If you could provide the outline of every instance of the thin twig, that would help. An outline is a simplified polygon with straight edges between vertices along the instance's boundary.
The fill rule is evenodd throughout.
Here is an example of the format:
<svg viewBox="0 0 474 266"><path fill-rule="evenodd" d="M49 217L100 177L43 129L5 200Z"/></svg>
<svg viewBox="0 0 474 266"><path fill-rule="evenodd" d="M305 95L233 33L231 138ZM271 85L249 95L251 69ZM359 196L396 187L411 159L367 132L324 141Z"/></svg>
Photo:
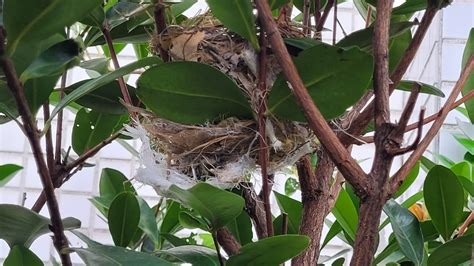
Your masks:
<svg viewBox="0 0 474 266"><path fill-rule="evenodd" d="M328 0L326 4L325 8L321 17L321 18L316 26L316 32L321 32L327 19L330 11L334 4L335 0Z"/></svg>
<svg viewBox="0 0 474 266"><path fill-rule="evenodd" d="M422 155L433 139L437 134L448 114L451 109L452 108L448 108L453 105L456 99L461 92L465 85L467 80L471 73L474 68L474 55L471 55L462 71L459 79L453 89L449 97L445 103L438 116L429 130L423 139L419 144L417 149L412 153L405 163L392 178L390 181L391 194L395 193L409 172L413 167Z"/></svg>
<svg viewBox="0 0 474 266"><path fill-rule="evenodd" d="M60 166L61 162L61 158L62 140L63 124L64 114L63 110L58 111L57 122L56 135L55 156L54 154L55 160L55 164ZM61 82L60 86L61 86L60 95L60 99L61 101L64 97L64 90L66 86L67 79L67 75L68 71L66 69L61 78Z"/></svg>
<svg viewBox="0 0 474 266"><path fill-rule="evenodd" d="M366 20L365 27L366 28L370 26L371 22L372 18L371 20L372 12L372 7L369 5L368 7Z"/></svg>
<svg viewBox="0 0 474 266"><path fill-rule="evenodd" d="M18 78L15 68L12 62L5 54L5 31L3 27L0 27L0 64L2 68L10 90L15 99L23 124L27 137L30 143L43 187L46 192L47 206L48 206L51 222L51 229L54 235L53 240L54 245L60 256L62 264L67 266L72 265L70 257L68 253L62 252L63 249L68 248L68 242L65 235L58 204L54 191L52 180L46 163L43 157L43 153L40 143L39 132L34 121L33 116L29 107L24 93L24 89Z"/></svg>
<svg viewBox="0 0 474 266"><path fill-rule="evenodd" d="M262 186L264 206L265 207L266 221L268 236L273 236L273 227L270 200L270 195L269 178L267 170L269 158L268 147L266 139L266 119L265 114L267 111L267 105L266 101L267 95L267 40L263 29L260 30L260 46L261 48L259 54L259 75L258 79L259 93L258 119L259 141L259 162L261 169L262 180L263 186Z"/></svg>
<svg viewBox="0 0 474 266"><path fill-rule="evenodd" d="M412 114L421 89L421 84L415 82L409 97L405 105L405 107L401 115L400 119L398 123L398 134L403 135L404 132L410 118Z"/></svg>
<svg viewBox="0 0 474 266"><path fill-rule="evenodd" d="M54 176L55 171L54 150L51 130L49 127L45 133L46 152L46 156L48 168L52 176ZM49 99L43 105L43 109L44 121L48 121L50 117Z"/></svg>
<svg viewBox="0 0 474 266"><path fill-rule="evenodd" d="M392 150L388 149L387 152L391 154L393 156L401 155L407 153L416 149L417 148L422 136L423 122L424 118L425 108L422 108L419 114L418 127L418 129L416 137L412 144L406 147L396 149ZM403 131L400 136L403 137Z"/></svg>
<svg viewBox="0 0 474 266"><path fill-rule="evenodd" d="M110 55L115 69L119 69L120 67L113 43L110 33L109 26L107 22L105 22L103 28L102 26L102 31L109 50L110 51ZM125 102L126 103L130 105L133 105L127 86L122 76L121 76L117 79L119 84L121 92Z"/></svg>
<svg viewBox="0 0 474 266"><path fill-rule="evenodd" d="M309 123L310 127L314 132L333 160L338 168L353 186L358 195L364 195L365 183L367 180L367 175L353 158L348 154L346 149L332 130L313 101L306 88L287 50L277 26L273 18L267 0L256 0L256 4L261 21L271 45L272 49L282 68L282 71L291 85L293 92Z"/></svg>
<svg viewBox="0 0 474 266"><path fill-rule="evenodd" d="M309 33L310 35L310 12L311 14L310 0L304 0L303 3L303 24L304 28L303 32L306 37Z"/></svg>
<svg viewBox="0 0 474 266"><path fill-rule="evenodd" d="M314 9L314 25L317 26L321 18L321 14L320 10L321 8L321 1L319 0L315 0L313 1L314 3L313 7Z"/></svg>
<svg viewBox="0 0 474 266"><path fill-rule="evenodd" d="M471 224L474 219L474 211L471 211L470 215L467 218L464 222L459 229L457 237L461 237L465 232L470 224Z"/></svg>
<svg viewBox="0 0 474 266"><path fill-rule="evenodd" d="M155 23L156 33L159 36L165 33L167 27L165 17L165 7L163 3L163 0L159 0L155 3L154 14L154 19ZM170 57L168 53L164 48L160 46L159 49L160 56L164 62L168 62L170 61Z"/></svg>
<svg viewBox="0 0 474 266"><path fill-rule="evenodd" d="M334 9L333 14L334 12L333 21L333 31L332 35L333 39L332 38L332 43L334 46L336 42L337 28L338 23L337 16L337 7L338 1L334 1Z"/></svg>
<svg viewBox="0 0 474 266"><path fill-rule="evenodd" d="M219 245L217 238L217 234L216 232L212 232L212 234L211 234L213 239L216 250L218 257L220 265L220 266L224 266L225 265L224 258L222 256Z"/></svg>
<svg viewBox="0 0 474 266"><path fill-rule="evenodd" d="M92 157L96 154L105 146L109 144L114 140L120 136L120 132L117 132L84 153L78 158L69 164L63 167L59 168L55 175L53 184L55 188L59 188L65 182L63 182L66 177L71 176L69 173L75 168L81 167L85 162L88 159ZM35 202L31 210L39 213L43 207L46 201L46 194L44 189Z"/></svg>

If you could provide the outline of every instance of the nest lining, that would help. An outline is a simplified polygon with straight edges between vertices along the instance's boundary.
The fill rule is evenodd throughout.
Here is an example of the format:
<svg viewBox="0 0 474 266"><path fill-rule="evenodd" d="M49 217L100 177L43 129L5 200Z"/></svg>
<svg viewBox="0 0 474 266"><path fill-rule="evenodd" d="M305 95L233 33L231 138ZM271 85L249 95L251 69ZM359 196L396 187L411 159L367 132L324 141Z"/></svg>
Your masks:
<svg viewBox="0 0 474 266"><path fill-rule="evenodd" d="M128 134L141 139L142 145L140 159L141 165L136 174L136 179L155 188L159 194L164 195L172 183L187 189L199 181L205 181L224 188L232 187L246 181L258 167L257 163L259 147L256 120L239 120L235 118L227 118L217 123L198 126L180 124L161 118L145 110L137 109L133 111L140 114L140 121L135 121L136 126L127 128ZM258 108L257 104L260 97L257 93L257 54L247 41L229 31L209 16L203 16L192 26L167 28L166 33L152 36L150 47L156 55L161 47L168 52L172 61L196 61L213 66L229 76L237 83L247 97L255 112ZM286 166L294 164L298 159L314 150L317 145L315 138L305 124L279 121L272 116L266 119L266 135L270 148L268 171L271 175ZM275 57L270 53L268 57L268 77L267 84L272 85L281 69ZM287 24L283 29L284 34L302 34L297 30L288 30Z"/></svg>

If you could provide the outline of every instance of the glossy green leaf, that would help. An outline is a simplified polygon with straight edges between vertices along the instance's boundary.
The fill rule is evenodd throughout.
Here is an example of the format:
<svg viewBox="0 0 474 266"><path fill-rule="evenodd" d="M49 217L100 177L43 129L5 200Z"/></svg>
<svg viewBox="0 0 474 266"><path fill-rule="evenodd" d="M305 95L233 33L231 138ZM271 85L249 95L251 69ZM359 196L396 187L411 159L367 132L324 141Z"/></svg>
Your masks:
<svg viewBox="0 0 474 266"><path fill-rule="evenodd" d="M215 187L206 183L198 183L198 184L187 190L182 189L174 185L171 186L169 190L172 196L184 205L191 208L203 218L207 221L208 225L214 230L224 226L237 217L242 212L244 205L244 199L235 194Z"/></svg>
<svg viewBox="0 0 474 266"><path fill-rule="evenodd" d="M463 54L461 67L463 68L467 64L468 60L474 53L474 28L471 28L467 42ZM468 80L466 81L462 90L462 95L466 95L467 94L472 90L474 89L474 73L470 73ZM474 123L474 100L470 100L464 103L465 106L469 116L471 123Z"/></svg>
<svg viewBox="0 0 474 266"><path fill-rule="evenodd" d="M418 176L420 167L420 162L417 162L415 165L408 174L403 182L400 186L398 190L392 197L395 199L397 198L401 195L411 186Z"/></svg>
<svg viewBox="0 0 474 266"><path fill-rule="evenodd" d="M424 156L423 155L420 159L420 162L422 167L425 172L427 172L436 165L435 163L426 157Z"/></svg>
<svg viewBox="0 0 474 266"><path fill-rule="evenodd" d="M332 212L336 219L343 229L345 231L352 241L355 240L355 235L357 227L358 221L358 214L354 205L348 194L345 189L342 189L339 194L338 198L332 211Z"/></svg>
<svg viewBox="0 0 474 266"><path fill-rule="evenodd" d="M41 1L33 0L25 0L21 1L13 0L5 0L3 8L4 13L4 22L8 36L7 54L12 55L20 42L35 42L45 39L86 16L91 11L102 3L102 0L85 0L81 1L71 0L45 0Z"/></svg>
<svg viewBox="0 0 474 266"><path fill-rule="evenodd" d="M179 223L178 216L180 212L181 207L180 204L174 201L170 200L168 200L166 211L165 215L162 221L160 228L160 232L163 233L174 233L179 227Z"/></svg>
<svg viewBox="0 0 474 266"><path fill-rule="evenodd" d="M466 150L472 154L474 154L474 139L468 138L466 136L458 134L453 134L453 136L458 142L460 144L466 148Z"/></svg>
<svg viewBox="0 0 474 266"><path fill-rule="evenodd" d="M136 252L120 247L103 245L92 240L78 231L72 232L89 246L86 248L70 248L70 250L76 252L87 265L115 266L120 265L129 265L152 266L160 265L161 266L172 266L173 264L156 256L142 252Z"/></svg>
<svg viewBox="0 0 474 266"><path fill-rule="evenodd" d="M418 220L409 210L401 206L392 199L390 199L384 206L384 212L389 217L392 228L400 248L404 255L416 265L422 265L424 248L424 243L422 234Z"/></svg>
<svg viewBox="0 0 474 266"><path fill-rule="evenodd" d="M153 32L155 26L151 25L140 25L136 27L130 31L126 23L124 23L118 26L117 26L110 31L111 38L113 39L114 43L142 43L150 41L150 32ZM90 30L84 42L86 46L90 46L101 45L105 44L105 40L102 34L102 32L98 29L95 28Z"/></svg>
<svg viewBox="0 0 474 266"><path fill-rule="evenodd" d="M403 4L399 6L394 8L392 12L393 15L410 15L418 11L420 11L426 9L427 5L427 0L408 0L403 3Z"/></svg>
<svg viewBox="0 0 474 266"><path fill-rule="evenodd" d="M336 236L343 230L339 222L335 221L330 227L329 230L326 235L320 249L322 250L329 242L331 240Z"/></svg>
<svg viewBox="0 0 474 266"><path fill-rule="evenodd" d="M230 257L226 264L228 266L237 266L244 265L249 266L272 265L278 265L296 256L304 250L309 244L310 239L306 236L298 235L282 235L265 238L256 242L245 245L241 248L238 254Z"/></svg>
<svg viewBox="0 0 474 266"><path fill-rule="evenodd" d="M18 165L12 164L7 164L3 165L0 165L0 187L4 186L7 183L15 176L18 172L19 171L23 169L23 167Z"/></svg>
<svg viewBox="0 0 474 266"><path fill-rule="evenodd" d="M428 265L433 266L455 265L459 265L470 260L471 258L474 235L471 233L447 242L436 249L433 252L428 259Z"/></svg>
<svg viewBox="0 0 474 266"><path fill-rule="evenodd" d="M421 82L416 81L412 81L404 80L402 81L401 81L397 88L397 90L408 91L408 92L412 91L412 89L414 85L414 83L418 83L421 85L420 92L422 93L429 94L441 97L445 97L445 94L439 89L435 87Z"/></svg>
<svg viewBox="0 0 474 266"><path fill-rule="evenodd" d="M462 212L464 204L464 193L463 188L456 175L450 170L442 166L434 166L429 172L425 180L423 189L424 193L425 204L434 225L440 234L446 241L450 239L453 232L459 225L461 221L463 213Z"/></svg>
<svg viewBox="0 0 474 266"><path fill-rule="evenodd" d="M391 38L389 44L389 70L391 74L394 70L395 70L406 51L412 40L412 34L410 30L408 30L395 37Z"/></svg>
<svg viewBox="0 0 474 266"><path fill-rule="evenodd" d="M74 101L83 106L91 109L96 112L108 114L117 115L125 114L128 112L124 105L119 100L124 97L122 96L120 86L117 80L114 80L107 84L102 85L95 90ZM72 92L91 81L91 79L87 79L76 83L66 88L65 89L65 93L68 94L72 93ZM135 89L131 86L127 84L128 89L129 93L132 98L132 101L137 102L137 99L135 95Z"/></svg>
<svg viewBox="0 0 474 266"><path fill-rule="evenodd" d="M302 52L293 60L303 81L310 95L325 118L329 120L337 117L344 113L346 109L358 101L365 92L369 84L372 74L372 57L356 48L346 50L325 44L321 43ZM269 111L281 118L296 121L305 121L305 117L302 111L298 106L294 97L283 74L280 74L274 84L269 95L268 104ZM319 64L313 64L316 60ZM347 84L352 84L348 88Z"/></svg>
<svg viewBox="0 0 474 266"><path fill-rule="evenodd" d="M285 182L285 193L287 196L291 196L294 193L300 188L298 180L294 179L296 178L289 177Z"/></svg>
<svg viewBox="0 0 474 266"><path fill-rule="evenodd" d="M126 75L135 70L148 66L156 65L162 63L161 59L157 57L148 57L141 60L136 61L109 73L103 75L84 84L69 94L65 97L61 101L54 109L51 113L51 118L45 123L50 124L52 119L57 115L57 113L71 103L84 96L122 76Z"/></svg>
<svg viewBox="0 0 474 266"><path fill-rule="evenodd" d="M194 5L197 1L198 0L183 0L178 3L174 4L170 6L171 12L173 15L175 17L180 15Z"/></svg>
<svg viewBox="0 0 474 266"><path fill-rule="evenodd" d="M107 22L108 22L111 28L113 28L129 20L133 17L138 16L146 12L148 8L152 11L152 5L147 6L138 2L128 1L119 1L108 9L105 14Z"/></svg>
<svg viewBox="0 0 474 266"><path fill-rule="evenodd" d="M222 22L226 27L240 35L245 38L252 44L254 48L258 49L259 46L256 31L255 18L253 14L252 2L249 0L229 0L225 1L217 0L206 0L206 1L214 16Z"/></svg>
<svg viewBox="0 0 474 266"><path fill-rule="evenodd" d="M89 26L101 28L105 19L105 17L104 8L100 5L92 10L89 14L85 16L80 20L79 21L84 24Z"/></svg>
<svg viewBox="0 0 474 266"><path fill-rule="evenodd" d="M364 21L368 16L368 10L369 6L366 0L353 0L354 5L358 11ZM376 12L374 8L372 8L371 17L371 21L375 21L376 13Z"/></svg>
<svg viewBox="0 0 474 266"><path fill-rule="evenodd" d="M345 258L342 257L337 259L330 265L335 266L343 266L345 261Z"/></svg>
<svg viewBox="0 0 474 266"><path fill-rule="evenodd" d="M40 266L44 265L40 258L34 254L31 250L21 245L16 245L11 248L11 249L6 258L3 264L5 266Z"/></svg>
<svg viewBox="0 0 474 266"><path fill-rule="evenodd" d="M474 182L463 176L458 176L458 178L463 187L471 197L474 197Z"/></svg>
<svg viewBox="0 0 474 266"><path fill-rule="evenodd" d="M109 209L107 218L108 220L109 230L112 236L112 238L116 246L127 247L134 235L137 230L140 219L140 208L137 199L133 193L127 192L122 192L115 197L111 204Z"/></svg>
<svg viewBox="0 0 474 266"><path fill-rule="evenodd" d="M368 51L372 50L372 38L374 34L374 26L371 26L354 32L348 35L342 39L336 44L338 47L347 48L354 46L356 46L363 50ZM414 22L402 21L404 22L394 22L390 23L390 32L389 30L390 39L396 37L411 29L415 24Z"/></svg>
<svg viewBox="0 0 474 266"><path fill-rule="evenodd" d="M32 63L21 75L19 79L23 82L30 79L43 77L46 76L54 76L62 74L66 69L78 64L80 60L79 55L81 54L82 50L80 46L74 39L69 39L58 43L50 47L42 53Z"/></svg>
<svg viewBox="0 0 474 266"><path fill-rule="evenodd" d="M302 203L289 197L274 191L274 194L281 211L288 214L288 225L289 231L294 232L299 232L302 216L302 207L303 209Z"/></svg>
<svg viewBox="0 0 474 266"><path fill-rule="evenodd" d="M140 217L138 227L152 240L155 245L158 245L160 241L158 228L155 214L153 209L149 207L148 203L140 197L136 196L139 204L140 212Z"/></svg>
<svg viewBox="0 0 474 266"><path fill-rule="evenodd" d="M21 206L9 204L0 204L0 239L3 239L11 247L18 245L23 245L28 248L36 238L40 236L51 232L49 228L50 221L49 219ZM62 220L65 229L74 229L80 227L80 221L74 218L69 217Z"/></svg>
<svg viewBox="0 0 474 266"><path fill-rule="evenodd" d="M471 165L467 162L461 162L454 165L450 168L453 173L459 176L463 176L469 178L471 177Z"/></svg>
<svg viewBox="0 0 474 266"><path fill-rule="evenodd" d="M423 199L423 191L420 191L410 196L409 198L402 202L401 206L407 208L411 207L414 204ZM389 224L389 218L385 219L379 227L379 231L383 229L385 226Z"/></svg>
<svg viewBox="0 0 474 266"><path fill-rule="evenodd" d="M241 118L252 118L252 113L248 102L239 87L228 77L218 70L208 65L194 62L174 62L157 66L149 69L142 74L137 82L137 94L144 104L159 116L176 122L188 124L199 124L219 118L233 116Z"/></svg>
<svg viewBox="0 0 474 266"><path fill-rule="evenodd" d="M110 59L108 58L97 58L89 60L85 61L82 61L78 66L87 70L92 70L99 73L100 74L104 74L110 72L109 63ZM74 83L77 84L79 83Z"/></svg>
<svg viewBox="0 0 474 266"><path fill-rule="evenodd" d="M217 252L214 250L207 247L202 246L190 245L185 246L181 246L172 248L165 250L160 251L161 254L164 254L175 258L179 261L185 263L189 263L194 266L220 266L219 260L217 256Z"/></svg>
<svg viewBox="0 0 474 266"><path fill-rule="evenodd" d="M92 148L107 138L115 132L121 129L125 121L120 115L113 115L95 112L96 111L88 111L83 108L76 115L72 135L72 146L75 152L80 155Z"/></svg>
<svg viewBox="0 0 474 266"><path fill-rule="evenodd" d="M197 217L190 213L185 211L181 211L178 216L178 219L180 223L184 228L193 229L199 228L205 231L209 231L209 229L205 221Z"/></svg>
<svg viewBox="0 0 474 266"><path fill-rule="evenodd" d="M252 240L253 235L252 226L252 222L248 214L244 211L240 213L240 214L236 219L227 224L227 227L232 234L241 245L249 244Z"/></svg>
<svg viewBox="0 0 474 266"><path fill-rule="evenodd" d="M272 11L273 10L277 9L283 6L289 2L289 0L268 0L269 5Z"/></svg>
<svg viewBox="0 0 474 266"><path fill-rule="evenodd" d="M103 168L101 174L99 184L99 192L101 197L104 198L113 199L119 194L123 192L130 192L136 194L136 192L130 181L119 171L115 169L109 168Z"/></svg>

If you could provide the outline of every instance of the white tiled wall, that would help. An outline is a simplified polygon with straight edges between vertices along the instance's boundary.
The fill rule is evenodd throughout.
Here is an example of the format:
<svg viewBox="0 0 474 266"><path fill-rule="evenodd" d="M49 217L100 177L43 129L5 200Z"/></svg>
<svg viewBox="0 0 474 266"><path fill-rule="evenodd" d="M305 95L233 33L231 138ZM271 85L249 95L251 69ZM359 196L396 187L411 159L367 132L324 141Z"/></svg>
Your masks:
<svg viewBox="0 0 474 266"><path fill-rule="evenodd" d="M470 28L474 26L474 1L468 0L455 0L453 4L441 12L436 16L419 52L406 77L407 79L418 80L441 87L447 95L450 91L460 72L460 65L462 52ZM63 217L73 216L82 220L82 230L94 239L102 243L112 243L106 224L102 221L94 207L87 200L98 193L98 182L101 169L107 167L118 169L128 176L132 176L137 163L128 151L115 141L102 150L97 156L89 161L97 166L83 169L61 188L57 193ZM25 169L18 174L8 185L0 189L0 203L9 203L20 204L26 194L25 207L31 207L41 190L41 186L31 151L21 132L13 122L0 126L0 164L11 163L22 165ZM448 125L443 128L439 136L429 149L434 152L439 152L453 159L462 159L462 149L450 135L458 129L452 126L456 123L456 118L463 118L454 111L447 121ZM364 27L364 21L349 2L339 7L338 16L346 32L351 32ZM33 244L32 248L44 261L49 261L51 254L55 254L49 236L43 236ZM427 115L436 112L443 100L435 97L421 96L419 103L427 107ZM406 93L396 92L392 98L392 108L395 116L400 113L407 97ZM63 138L63 147L70 145L70 138L73 119L72 114L66 114L65 132ZM370 157L374 148L370 145L354 148L354 156L363 159ZM152 202L157 200L153 191L150 187L135 184L140 194ZM79 69L75 69L68 76L68 84L87 78L86 72ZM120 55L121 66L134 60L132 48L127 48ZM328 255L341 248L342 243L334 242L324 250L323 254ZM0 260L6 256L8 248L4 242L0 240ZM188 13L196 14L199 9L204 9L204 1L200 0ZM332 37L332 32L323 32L323 40L330 42ZM283 190L284 180L277 180L275 187L279 190ZM370 159L362 163L363 167L368 170L371 164ZM70 237L71 244L77 246L80 242L74 237ZM336 34L338 39L345 37L339 27ZM394 168L399 167L402 161L402 157L394 162ZM327 28L332 28L332 13L328 19ZM127 81L133 85L137 77L133 75ZM130 144L137 149L139 144L132 140ZM74 255L73 262L80 263L79 259ZM41 213L47 217L47 211L45 207Z"/></svg>

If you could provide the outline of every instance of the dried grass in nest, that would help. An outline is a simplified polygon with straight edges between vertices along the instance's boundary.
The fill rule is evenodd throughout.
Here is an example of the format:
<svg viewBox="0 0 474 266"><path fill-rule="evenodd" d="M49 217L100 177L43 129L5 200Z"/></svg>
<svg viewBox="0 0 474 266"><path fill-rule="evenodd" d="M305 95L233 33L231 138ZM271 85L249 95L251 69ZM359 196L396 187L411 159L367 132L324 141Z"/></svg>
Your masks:
<svg viewBox="0 0 474 266"><path fill-rule="evenodd" d="M243 121L233 118L224 119L218 123L199 126L185 125L177 123L158 117L147 111L135 108L133 112L141 114L139 124L146 132L151 149L165 167L181 178L185 176L194 181L201 180L212 180L219 185L228 184L232 186L244 181L246 176L256 168L258 152L258 133L256 122L252 120ZM160 48L168 51L172 61L195 61L214 66L232 78L240 87L249 100L253 109L257 110L257 59L257 55L253 48L242 38L230 32L210 16L206 15L197 18L189 25L169 27L164 34L154 36L151 41L151 49L157 54ZM266 129L270 147L269 173L273 173L285 166L291 165L304 155L314 150L316 140L304 124L278 121L274 118L267 118ZM271 53L268 58L268 77L267 84L271 86L280 70L278 63ZM287 37L301 36L302 32L285 25L281 27L283 34Z"/></svg>

